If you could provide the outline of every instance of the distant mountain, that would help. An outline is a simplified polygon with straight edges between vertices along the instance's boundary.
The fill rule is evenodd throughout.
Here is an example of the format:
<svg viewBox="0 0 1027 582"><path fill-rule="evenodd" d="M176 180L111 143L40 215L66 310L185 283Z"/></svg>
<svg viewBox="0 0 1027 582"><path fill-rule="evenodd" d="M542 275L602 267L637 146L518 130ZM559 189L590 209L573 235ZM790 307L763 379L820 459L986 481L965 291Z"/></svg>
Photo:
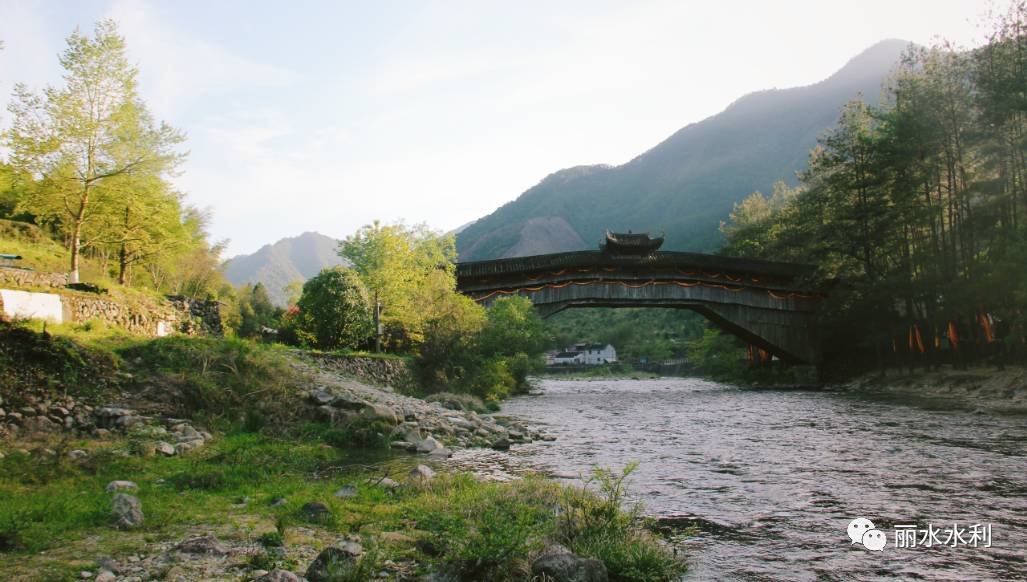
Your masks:
<svg viewBox="0 0 1027 582"><path fill-rule="evenodd" d="M337 255L338 240L315 232L306 232L296 237L286 238L269 245L265 245L253 254L236 256L228 260L225 267L226 277L235 285L263 283L274 303L285 306L286 301L284 287L294 280L307 280L325 268L344 264L343 259Z"/></svg>
<svg viewBox="0 0 1027 582"><path fill-rule="evenodd" d="M598 165L573 167L553 173L513 201L462 229L456 239L461 261L594 248L605 230L666 232L666 250L710 251L720 245L719 221L726 219L734 204L757 190L769 193L774 182L782 180L795 185L795 172L806 167L808 155L818 136L836 123L843 105L860 94L869 102L877 102L883 80L893 71L908 43L900 40L885 40L869 48L827 79L811 86L755 92L740 98L719 114L682 128L655 147L621 166Z"/></svg>

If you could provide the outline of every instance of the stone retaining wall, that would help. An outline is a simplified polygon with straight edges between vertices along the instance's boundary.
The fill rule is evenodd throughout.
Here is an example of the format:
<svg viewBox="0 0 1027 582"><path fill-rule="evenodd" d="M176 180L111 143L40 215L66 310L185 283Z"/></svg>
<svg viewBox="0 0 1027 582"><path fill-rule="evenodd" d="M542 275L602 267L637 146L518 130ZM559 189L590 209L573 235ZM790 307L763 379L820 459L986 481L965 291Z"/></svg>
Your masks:
<svg viewBox="0 0 1027 582"><path fill-rule="evenodd" d="M27 296L59 305L61 318L41 313L23 314L17 305L5 305L0 294L0 316L16 317L23 316L47 318L58 323L83 323L93 320L100 321L107 325L124 329L135 334L150 336L162 336L172 333L183 333L189 335L207 335L220 336L223 332L218 301L201 301L183 297L170 297L165 300L152 299L144 305L128 305L100 295L95 296L82 293L69 293L16 292L21 303L30 304L21 296Z"/></svg>
<svg viewBox="0 0 1027 582"><path fill-rule="evenodd" d="M19 287L42 288L53 288L58 289L63 288L69 283L67 273L59 273L43 272L7 267L0 267L0 287Z"/></svg>
<svg viewBox="0 0 1027 582"><path fill-rule="evenodd" d="M309 355L319 366L351 376L355 377L365 382L380 386L399 387L404 386L413 381L411 373L406 360L395 358L384 358L361 356L330 354Z"/></svg>

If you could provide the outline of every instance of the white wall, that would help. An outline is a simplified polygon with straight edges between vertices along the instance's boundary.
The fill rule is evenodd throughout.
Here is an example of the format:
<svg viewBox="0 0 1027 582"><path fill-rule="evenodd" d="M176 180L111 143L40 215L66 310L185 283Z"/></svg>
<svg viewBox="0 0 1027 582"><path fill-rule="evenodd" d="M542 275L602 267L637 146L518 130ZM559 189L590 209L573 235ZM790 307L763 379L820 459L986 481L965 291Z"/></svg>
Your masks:
<svg viewBox="0 0 1027 582"><path fill-rule="evenodd" d="M54 294L0 289L0 301L2 301L4 315L10 318L44 319L56 323L63 323L63 309L60 295Z"/></svg>

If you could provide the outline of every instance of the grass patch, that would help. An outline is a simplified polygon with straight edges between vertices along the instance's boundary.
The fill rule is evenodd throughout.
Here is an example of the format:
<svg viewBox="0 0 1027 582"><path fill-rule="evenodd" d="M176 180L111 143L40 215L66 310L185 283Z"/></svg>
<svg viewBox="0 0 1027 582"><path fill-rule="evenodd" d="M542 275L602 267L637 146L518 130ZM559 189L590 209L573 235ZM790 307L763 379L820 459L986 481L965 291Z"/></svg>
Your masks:
<svg viewBox="0 0 1027 582"><path fill-rule="evenodd" d="M183 415L200 416L209 422L245 420L250 431L260 430L264 425L283 422L292 417L296 407L294 391L300 379L280 349L246 340L209 338L165 337L117 350L134 372L145 382L163 384L177 395L175 401Z"/></svg>
<svg viewBox="0 0 1027 582"><path fill-rule="evenodd" d="M76 396L99 396L117 385L118 358L109 351L87 347L64 336L39 333L23 325L0 322L0 395L9 406L20 405L26 393L42 391L62 394L73 391Z"/></svg>
<svg viewBox="0 0 1027 582"><path fill-rule="evenodd" d="M634 514L613 507L618 498L563 488L555 483L534 477L509 483L481 483L468 474L441 475L427 485L408 483L394 490L377 484L381 475L365 472L366 456L352 457L347 451L325 446L316 438L284 438L237 432L184 457L126 457L94 448L85 462L57 461L59 470L43 470L37 458L12 453L0 462L0 572L38 572L44 566L68 573L83 559L94 559L96 550L73 550L100 545L106 554L138 552L143 541L180 540L187 528L199 525L248 532L249 539L265 549L252 559L260 566L282 565L302 572L310 564L294 559L299 545L322 547L349 534L362 538L366 556L354 567L340 568L337 580L364 580L388 561L416 559L418 574L442 570L465 580L520 580L530 578L530 561L550 538L560 541L578 553L599 558L607 564L613 580L670 580L681 569L656 540L646 535ZM103 490L107 482L127 478L136 482L147 520L139 532L122 532L111 528L110 495ZM311 501L326 505L331 518L312 522L303 517L303 506ZM358 495L342 499L334 496L340 485L356 485ZM384 532L401 532L400 538L385 536ZM126 443L116 442L107 447L123 448ZM285 503L270 503L284 497Z"/></svg>

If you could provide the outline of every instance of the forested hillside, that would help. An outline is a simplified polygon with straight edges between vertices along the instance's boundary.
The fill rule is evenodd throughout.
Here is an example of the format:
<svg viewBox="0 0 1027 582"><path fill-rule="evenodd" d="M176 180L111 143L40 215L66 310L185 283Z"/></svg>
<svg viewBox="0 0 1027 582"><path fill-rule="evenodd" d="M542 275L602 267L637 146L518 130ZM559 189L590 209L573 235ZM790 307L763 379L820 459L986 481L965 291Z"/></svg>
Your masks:
<svg viewBox="0 0 1027 582"><path fill-rule="evenodd" d="M604 229L666 232L665 250L712 251L723 243L718 227L733 205L754 190L768 191L778 179L793 185L819 135L834 124L843 105L858 94L875 103L884 80L891 74L908 42L890 39L867 49L829 78L812 86L769 90L744 96L719 114L679 130L657 146L621 166L591 165L557 171L513 201L464 229L456 239L461 261L591 248L600 240Z"/></svg>
<svg viewBox="0 0 1027 582"><path fill-rule="evenodd" d="M819 265L821 279L836 281L822 310L825 349L835 358L920 363L952 361L958 365L987 358L1005 361L1024 356L1027 338L1027 85L1027 4L1019 3L998 24L988 44L972 52L960 52L946 45L908 52L880 107L854 100L846 106L838 122L812 153L798 190L779 185L771 197L755 194L736 206L724 231L728 238L725 254L806 262Z"/></svg>

